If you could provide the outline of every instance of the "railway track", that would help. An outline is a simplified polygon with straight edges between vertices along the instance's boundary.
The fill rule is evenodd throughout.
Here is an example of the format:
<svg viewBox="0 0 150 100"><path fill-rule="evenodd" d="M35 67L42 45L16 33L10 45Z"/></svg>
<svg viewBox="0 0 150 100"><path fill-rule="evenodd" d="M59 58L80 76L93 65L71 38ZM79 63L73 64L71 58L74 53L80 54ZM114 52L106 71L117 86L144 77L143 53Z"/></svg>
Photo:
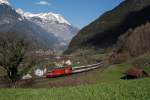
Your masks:
<svg viewBox="0 0 150 100"><path fill-rule="evenodd" d="M75 67L72 68L72 74L82 73L85 72L89 71L100 68L104 66L104 63L102 62L99 63L90 65L83 66ZM36 78L32 79L35 81L33 82L40 82L46 79L46 76L42 76L44 77ZM0 87L10 86L9 85L9 83L5 82L0 82ZM20 80L19 84L20 83L26 82L29 80Z"/></svg>
<svg viewBox="0 0 150 100"><path fill-rule="evenodd" d="M104 66L104 64L105 63L102 62L98 63L90 65L83 66L75 67L72 68L72 74L76 74L85 72L89 71L100 68ZM45 76L38 78L34 78L35 83L36 82L40 82L47 79L46 76ZM57 78L61 78L59 77L54 77ZM66 75L62 75L62 77L64 76ZM69 77L71 75L70 73ZM67 76L68 76L68 75L67 74Z"/></svg>
<svg viewBox="0 0 150 100"><path fill-rule="evenodd" d="M99 63L90 65L77 67L73 67L73 73L72 71L73 74L78 73L80 73L88 71L95 69L100 68L104 66L104 63L102 62Z"/></svg>
<svg viewBox="0 0 150 100"><path fill-rule="evenodd" d="M75 74L89 71L100 68L104 66L104 63L102 62L99 63L90 65L83 66L75 67L72 68L72 73L69 75L74 74ZM44 77L34 78L34 80L36 80L46 79L46 76L42 76ZM64 76L66 75L61 75ZM56 76L55 78L57 78Z"/></svg>

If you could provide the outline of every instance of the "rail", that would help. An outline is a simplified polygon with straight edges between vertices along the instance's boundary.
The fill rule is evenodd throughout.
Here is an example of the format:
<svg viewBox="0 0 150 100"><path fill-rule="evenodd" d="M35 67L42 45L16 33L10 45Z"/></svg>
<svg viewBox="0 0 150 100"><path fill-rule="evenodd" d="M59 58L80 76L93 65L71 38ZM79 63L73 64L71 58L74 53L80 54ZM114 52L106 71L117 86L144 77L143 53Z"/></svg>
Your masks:
<svg viewBox="0 0 150 100"><path fill-rule="evenodd" d="M99 63L85 66L75 67L73 69L73 73L79 73L83 72L88 71L99 68L103 66L104 66L103 62L101 62Z"/></svg>

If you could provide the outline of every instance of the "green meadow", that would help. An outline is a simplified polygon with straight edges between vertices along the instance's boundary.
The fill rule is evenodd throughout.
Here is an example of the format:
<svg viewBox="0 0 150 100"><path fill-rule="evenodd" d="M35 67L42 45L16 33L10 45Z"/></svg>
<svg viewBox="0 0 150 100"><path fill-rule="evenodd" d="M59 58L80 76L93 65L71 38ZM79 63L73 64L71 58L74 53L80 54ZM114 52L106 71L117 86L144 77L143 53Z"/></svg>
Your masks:
<svg viewBox="0 0 150 100"><path fill-rule="evenodd" d="M109 83L103 83L92 85L80 86L74 87L56 88L38 89L0 89L0 100L150 100L150 80L147 78L143 79L133 80L126 81L120 80L121 81L116 81Z"/></svg>
<svg viewBox="0 0 150 100"><path fill-rule="evenodd" d="M34 89L31 87L25 89L21 88L13 89L0 89L0 100L150 100L150 80L149 78L145 78L130 80L121 80L120 77L123 76L123 72L131 66L130 64L119 64L117 65L113 65L107 68L102 71L98 70L92 71L87 74L82 76L81 79L90 80L94 82L96 84L87 84L83 85L83 84L76 86L60 87L54 88L48 87L48 84L51 82L60 82L64 80L63 78L48 80L41 82L39 86L39 84L35 84ZM150 70L148 69L147 69L148 71ZM38 88L38 89L36 88L37 86Z"/></svg>

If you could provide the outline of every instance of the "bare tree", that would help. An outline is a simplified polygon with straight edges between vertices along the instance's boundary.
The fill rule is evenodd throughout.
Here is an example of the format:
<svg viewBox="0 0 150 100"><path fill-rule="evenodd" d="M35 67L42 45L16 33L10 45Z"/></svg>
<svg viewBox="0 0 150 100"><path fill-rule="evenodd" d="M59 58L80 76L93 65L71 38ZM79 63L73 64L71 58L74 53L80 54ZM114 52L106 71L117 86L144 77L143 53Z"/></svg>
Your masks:
<svg viewBox="0 0 150 100"><path fill-rule="evenodd" d="M21 76L24 70L28 69L33 63L32 61L25 64L23 65L25 66L24 69L20 70L19 69L20 66L24 63L26 56L27 49L28 45L25 42L23 38L18 38L17 35L7 35L3 34L0 38L0 67L4 68L7 73L8 76L12 83L14 83L21 78Z"/></svg>

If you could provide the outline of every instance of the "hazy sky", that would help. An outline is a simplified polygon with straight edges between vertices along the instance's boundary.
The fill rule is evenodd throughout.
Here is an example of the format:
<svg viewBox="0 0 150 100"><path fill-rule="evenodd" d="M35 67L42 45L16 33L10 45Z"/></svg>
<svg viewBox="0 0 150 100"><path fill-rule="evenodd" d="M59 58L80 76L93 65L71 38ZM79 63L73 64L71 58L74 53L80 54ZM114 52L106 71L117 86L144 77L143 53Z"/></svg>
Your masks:
<svg viewBox="0 0 150 100"><path fill-rule="evenodd" d="M70 23L79 28L81 28L88 24L97 18L102 14L107 11L112 9L116 6L121 2L124 0L9 0L9 1L13 7L18 8L20 8L24 10L25 11L35 13L45 12L49 12L58 13L64 16Z"/></svg>

